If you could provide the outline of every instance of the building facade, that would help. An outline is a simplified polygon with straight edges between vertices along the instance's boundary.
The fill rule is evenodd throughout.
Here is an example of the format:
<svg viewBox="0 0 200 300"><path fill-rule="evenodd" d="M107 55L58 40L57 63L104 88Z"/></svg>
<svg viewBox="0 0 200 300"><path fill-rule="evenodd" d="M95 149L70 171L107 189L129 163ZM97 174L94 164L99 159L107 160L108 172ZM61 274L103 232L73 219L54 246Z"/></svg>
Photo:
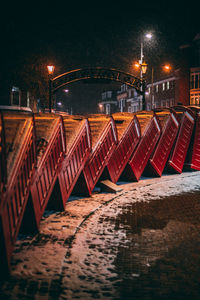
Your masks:
<svg viewBox="0 0 200 300"><path fill-rule="evenodd" d="M186 106L191 105L200 106L200 33L196 35L191 43L180 47L180 59L179 63L180 67L164 77L153 79L153 74L148 83L147 84L145 92L145 102L146 110L151 110L157 108L165 108L181 104ZM116 111L125 112L134 112L142 110L142 96L138 94L134 88L131 88L123 84L117 93L115 103L113 107ZM106 102L101 102L103 106L102 111L109 111L109 107L105 109Z"/></svg>
<svg viewBox="0 0 200 300"><path fill-rule="evenodd" d="M200 106L200 67L195 67L197 68L191 68L190 71L190 105L193 105Z"/></svg>
<svg viewBox="0 0 200 300"><path fill-rule="evenodd" d="M117 104L118 104L117 102L116 91L104 91L101 95L101 100L98 104L98 111L101 113L108 114L108 115L113 113L117 111L118 111Z"/></svg>

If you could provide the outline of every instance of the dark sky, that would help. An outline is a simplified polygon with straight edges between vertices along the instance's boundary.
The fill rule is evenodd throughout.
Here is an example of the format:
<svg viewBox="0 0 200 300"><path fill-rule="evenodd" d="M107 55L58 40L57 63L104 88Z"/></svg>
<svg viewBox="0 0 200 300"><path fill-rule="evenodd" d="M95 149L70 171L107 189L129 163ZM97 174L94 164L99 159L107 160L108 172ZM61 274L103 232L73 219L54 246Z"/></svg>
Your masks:
<svg viewBox="0 0 200 300"><path fill-rule="evenodd" d="M15 2L2 10L2 17L0 22L1 38L1 78L6 76L13 69L23 63L23 59L33 54L48 57L48 60L56 65L58 73L85 66L102 66L111 67L127 71L131 70L132 62L139 59L140 51L140 39L142 34L150 30L154 32L154 39L150 44L146 44L144 50L145 58L148 64L157 64L168 61L175 65L178 64L178 47L182 44L189 43L200 30L198 11L195 7L195 2L191 3L187 7L181 2L157 1L151 2L139 1L141 2L127 1L81 1L63 2L59 1L49 2L28 2L21 5Z"/></svg>

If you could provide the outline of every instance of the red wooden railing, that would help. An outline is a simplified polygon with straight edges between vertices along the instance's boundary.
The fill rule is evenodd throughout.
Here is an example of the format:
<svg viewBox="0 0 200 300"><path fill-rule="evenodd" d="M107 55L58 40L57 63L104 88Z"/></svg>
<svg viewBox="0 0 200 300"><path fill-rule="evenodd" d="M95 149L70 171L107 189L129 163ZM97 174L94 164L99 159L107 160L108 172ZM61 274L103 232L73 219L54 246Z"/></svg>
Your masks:
<svg viewBox="0 0 200 300"><path fill-rule="evenodd" d="M184 166L184 167L188 169L200 170L200 107L190 107L190 108L195 114L195 124L192 137L191 138L189 148L187 154L186 160Z"/></svg>
<svg viewBox="0 0 200 300"><path fill-rule="evenodd" d="M75 191L80 194L86 194L91 195L94 188L98 182L117 144L117 134L115 124L113 118L103 115L94 115L88 117L91 132L92 144L92 149L88 160L85 165L81 174L77 182L75 187Z"/></svg>
<svg viewBox="0 0 200 300"><path fill-rule="evenodd" d="M116 183L119 179L127 163L135 149L141 137L140 126L137 117L131 114L117 113L118 114L113 114L113 118L117 129L118 137L119 142L112 155L108 162L107 166L110 178L111 178L112 182Z"/></svg>
<svg viewBox="0 0 200 300"><path fill-rule="evenodd" d="M71 194L74 187L81 173L90 154L91 150L91 138L90 133L89 124L87 119L82 119L74 117L63 117L65 132L66 142L67 146L66 149L65 158L62 164L62 167L59 173L58 177L62 198L62 203L63 209L66 202Z"/></svg>
<svg viewBox="0 0 200 300"><path fill-rule="evenodd" d="M179 123L178 118L175 111L171 110L163 110L165 111L156 112L156 114L159 120L161 125L162 131L159 141L156 147L154 152L152 154L147 165L145 175L154 175L161 176L163 172L169 156L175 140L177 136L179 128Z"/></svg>
<svg viewBox="0 0 200 300"><path fill-rule="evenodd" d="M0 203L0 232L1 236L0 240L1 266L1 270L6 270L9 268L11 256L14 246L20 227L27 202L30 189L31 179L33 175L36 161L35 140L34 120L32 115L28 113L3 112L3 117L5 132L5 144L7 157L7 180L6 189L2 196ZM12 143L10 143L9 134L12 136Z"/></svg>
<svg viewBox="0 0 200 300"><path fill-rule="evenodd" d="M160 136L161 132L161 126L160 126L158 117L154 114L149 112L143 112L139 114L136 114L139 120L142 131L142 137L140 141L128 163L123 173L123 177L124 177L129 180L138 181L140 178L143 172L144 171L149 159L155 148Z"/></svg>
<svg viewBox="0 0 200 300"><path fill-rule="evenodd" d="M168 171L177 172L177 173L181 173L183 168L189 145L193 130L195 122L195 116L191 109L188 108L183 106L177 106L172 108L176 111L180 121L181 122L179 131L174 147L171 152L170 155L167 165Z"/></svg>
<svg viewBox="0 0 200 300"><path fill-rule="evenodd" d="M145 169L151 168L156 175L161 176L165 167L176 172L181 173L184 165L193 169L200 170L200 109L177 106L167 112L141 112L134 114L117 114L112 116L96 115L85 117L49 114L35 114L19 111L0 111L0 118L0 242L0 275L9 270L12 252L20 229L27 230L39 229L40 221L46 207L52 206L64 210L65 204L72 192L79 194L86 194L91 195L95 187L101 179L109 178L116 183L121 176L129 180L139 180Z"/></svg>
<svg viewBox="0 0 200 300"><path fill-rule="evenodd" d="M35 174L32 182L31 189L31 199L34 211L36 222L37 228L38 230L39 226L40 220L48 203L49 199L51 195L56 181L58 176L60 164L61 164L64 157L65 149L64 130L63 126L63 122L61 116L53 114L35 114L36 141L37 157L37 166ZM28 221L24 224L26 228L28 225ZM58 193L57 197L58 199L59 195Z"/></svg>

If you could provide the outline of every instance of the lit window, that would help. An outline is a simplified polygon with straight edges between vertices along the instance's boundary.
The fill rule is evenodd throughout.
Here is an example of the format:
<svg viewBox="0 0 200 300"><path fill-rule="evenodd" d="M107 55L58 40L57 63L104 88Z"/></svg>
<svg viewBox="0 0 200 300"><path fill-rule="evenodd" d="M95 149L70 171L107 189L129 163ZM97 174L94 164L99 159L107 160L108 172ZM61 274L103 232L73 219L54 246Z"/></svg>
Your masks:
<svg viewBox="0 0 200 300"><path fill-rule="evenodd" d="M168 90L170 85L169 84L169 80L167 83L167 88Z"/></svg>
<svg viewBox="0 0 200 300"><path fill-rule="evenodd" d="M165 83L163 83L162 86L163 92L165 89Z"/></svg>
<svg viewBox="0 0 200 300"><path fill-rule="evenodd" d="M110 104L106 104L106 114L110 114Z"/></svg>
<svg viewBox="0 0 200 300"><path fill-rule="evenodd" d="M158 92L158 85L156 85L156 92Z"/></svg>

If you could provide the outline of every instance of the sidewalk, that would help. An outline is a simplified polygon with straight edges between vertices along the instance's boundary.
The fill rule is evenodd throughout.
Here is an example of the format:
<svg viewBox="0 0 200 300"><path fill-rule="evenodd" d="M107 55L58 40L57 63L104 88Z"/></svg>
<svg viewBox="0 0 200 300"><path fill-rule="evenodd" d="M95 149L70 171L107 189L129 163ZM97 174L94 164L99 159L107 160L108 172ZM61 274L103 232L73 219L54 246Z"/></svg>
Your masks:
<svg viewBox="0 0 200 300"><path fill-rule="evenodd" d="M181 264L181 260L188 251L181 253L181 243L186 243L188 249L196 247L195 262L197 262L199 247L200 193L200 172L191 172L178 175L164 176L160 178L143 179L137 183L128 183L120 185L123 190L115 194L95 194L90 198L83 198L67 202L65 211L52 214L42 220L39 234L33 238L27 237L18 241L13 256L11 276L9 280L3 283L1 288L2 298L15 299L71 299L75 298L84 299L131 299L135 295L137 299L155 299L155 291L159 290L158 294L164 300L166 290L165 279L155 279L155 274L161 274L169 281L170 276L177 280L173 275L176 270L176 266L172 267L171 260L168 268L166 264L160 266L160 261L172 251L180 251L180 256L174 256L175 265ZM155 272L153 268L160 268L164 270L164 274L159 271ZM184 282L181 272L178 281ZM158 288L159 282L163 284L163 288ZM187 193L187 199L184 199L183 193ZM153 280L149 281L151 272ZM197 281L195 286L200 288ZM121 293L127 297L122 298ZM188 202L188 194L191 200ZM198 299L196 293L194 299Z"/></svg>

